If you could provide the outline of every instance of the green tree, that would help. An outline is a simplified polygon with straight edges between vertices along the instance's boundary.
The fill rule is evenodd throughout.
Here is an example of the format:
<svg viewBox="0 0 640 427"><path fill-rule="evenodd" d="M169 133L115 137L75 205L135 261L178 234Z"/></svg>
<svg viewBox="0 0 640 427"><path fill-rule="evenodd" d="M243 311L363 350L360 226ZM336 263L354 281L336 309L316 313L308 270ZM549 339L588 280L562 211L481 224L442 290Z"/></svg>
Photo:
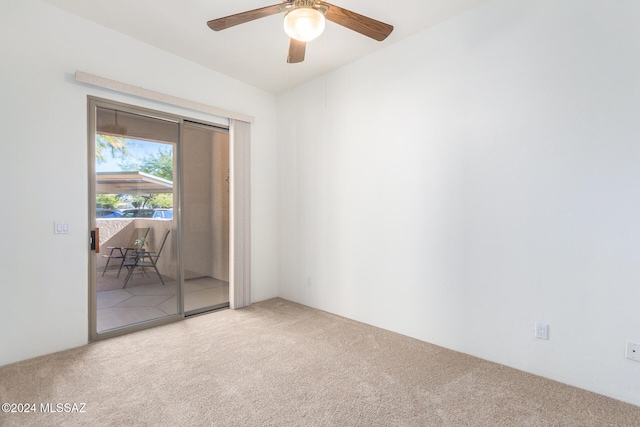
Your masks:
<svg viewBox="0 0 640 427"><path fill-rule="evenodd" d="M151 196L147 203L154 208L173 208L173 193L159 193L159 194L155 194Z"/></svg>
<svg viewBox="0 0 640 427"><path fill-rule="evenodd" d="M123 159L119 166L124 170L133 171L138 171L146 173L171 181L173 181L173 156L171 148L159 148L157 152L145 155L142 159Z"/></svg>
<svg viewBox="0 0 640 427"><path fill-rule="evenodd" d="M119 165L123 170L130 171L138 171L171 181L173 181L173 156L172 147L166 148L159 148L157 152L148 154L140 159L127 158L123 158ZM131 202L133 206L137 208L155 207L168 208L173 207L173 193L160 193L162 194L142 195L136 195L132 197Z"/></svg>
<svg viewBox="0 0 640 427"><path fill-rule="evenodd" d="M116 159L117 157L124 158L128 153L125 138L110 135L96 134L96 151L95 155L97 163L102 163L106 161L105 156L105 152L110 151L111 157Z"/></svg>
<svg viewBox="0 0 640 427"><path fill-rule="evenodd" d="M96 206L100 208L115 209L120 200L119 195L107 194L100 194L96 196Z"/></svg>
<svg viewBox="0 0 640 427"><path fill-rule="evenodd" d="M173 193L157 193L159 194L141 195L136 195L132 196L131 201L132 206L136 208L173 208Z"/></svg>

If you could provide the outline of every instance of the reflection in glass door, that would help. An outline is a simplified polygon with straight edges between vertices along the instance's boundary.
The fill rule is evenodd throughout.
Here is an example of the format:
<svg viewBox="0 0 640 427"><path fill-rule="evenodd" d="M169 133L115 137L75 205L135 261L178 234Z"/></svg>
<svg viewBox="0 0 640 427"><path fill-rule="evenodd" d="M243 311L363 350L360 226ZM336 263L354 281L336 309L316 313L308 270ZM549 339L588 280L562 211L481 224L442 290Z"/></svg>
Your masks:
<svg viewBox="0 0 640 427"><path fill-rule="evenodd" d="M226 130L185 121L182 127L182 143L181 147L182 165L182 254L184 298L184 314L188 315L229 306L229 136Z"/></svg>
<svg viewBox="0 0 640 427"><path fill-rule="evenodd" d="M179 122L149 116L92 100L94 106L95 152L95 215L93 227L99 230L99 252L92 261L95 277L92 305L92 340L101 334L181 315L178 258L178 244L177 191L177 149L179 138Z"/></svg>

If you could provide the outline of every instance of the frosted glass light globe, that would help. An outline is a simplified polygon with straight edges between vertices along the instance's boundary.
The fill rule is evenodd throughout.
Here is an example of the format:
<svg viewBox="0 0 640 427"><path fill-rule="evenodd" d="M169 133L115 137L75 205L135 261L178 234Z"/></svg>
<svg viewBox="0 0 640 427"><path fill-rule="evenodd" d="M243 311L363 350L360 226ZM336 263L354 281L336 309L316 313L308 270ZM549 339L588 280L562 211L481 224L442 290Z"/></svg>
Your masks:
<svg viewBox="0 0 640 427"><path fill-rule="evenodd" d="M315 9L306 7L292 9L284 16L284 29L286 34L290 37L299 41L308 42L316 38L324 31L325 25L325 17L321 12Z"/></svg>

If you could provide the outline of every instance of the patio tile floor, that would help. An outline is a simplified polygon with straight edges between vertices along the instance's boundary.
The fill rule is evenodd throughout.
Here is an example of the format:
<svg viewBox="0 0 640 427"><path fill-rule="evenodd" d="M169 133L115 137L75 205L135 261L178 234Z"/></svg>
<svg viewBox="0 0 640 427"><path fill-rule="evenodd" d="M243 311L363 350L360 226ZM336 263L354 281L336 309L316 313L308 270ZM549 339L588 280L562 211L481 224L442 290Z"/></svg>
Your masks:
<svg viewBox="0 0 640 427"><path fill-rule="evenodd" d="M98 332L103 332L108 330L155 319L177 313L177 285L175 281L163 276L166 285L162 285L156 273L150 273L148 277L142 275L134 281L133 279L128 283L126 288L122 289L124 278L122 273L117 279L117 269L108 270L103 277L100 272L97 276L97 326ZM204 277L185 281L185 311L189 311L210 306L215 306L229 302L229 283L214 278Z"/></svg>

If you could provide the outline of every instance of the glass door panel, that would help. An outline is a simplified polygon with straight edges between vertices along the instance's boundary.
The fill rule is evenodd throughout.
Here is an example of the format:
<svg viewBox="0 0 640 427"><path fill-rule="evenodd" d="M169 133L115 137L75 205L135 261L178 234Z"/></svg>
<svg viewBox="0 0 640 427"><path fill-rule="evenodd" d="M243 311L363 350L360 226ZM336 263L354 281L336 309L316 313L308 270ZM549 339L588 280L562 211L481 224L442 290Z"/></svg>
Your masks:
<svg viewBox="0 0 640 427"><path fill-rule="evenodd" d="M99 253L95 254L94 266L95 282L95 331L97 335L114 330L135 326L180 314L180 280L178 264L178 224L174 209L177 204L177 146L179 138L179 123L163 119L106 107L96 106L95 114L95 226L99 231Z"/></svg>
<svg viewBox="0 0 640 427"><path fill-rule="evenodd" d="M214 127L184 121L182 129L182 221L182 251L184 302L185 315L193 314L229 306L229 136L227 132Z"/></svg>

